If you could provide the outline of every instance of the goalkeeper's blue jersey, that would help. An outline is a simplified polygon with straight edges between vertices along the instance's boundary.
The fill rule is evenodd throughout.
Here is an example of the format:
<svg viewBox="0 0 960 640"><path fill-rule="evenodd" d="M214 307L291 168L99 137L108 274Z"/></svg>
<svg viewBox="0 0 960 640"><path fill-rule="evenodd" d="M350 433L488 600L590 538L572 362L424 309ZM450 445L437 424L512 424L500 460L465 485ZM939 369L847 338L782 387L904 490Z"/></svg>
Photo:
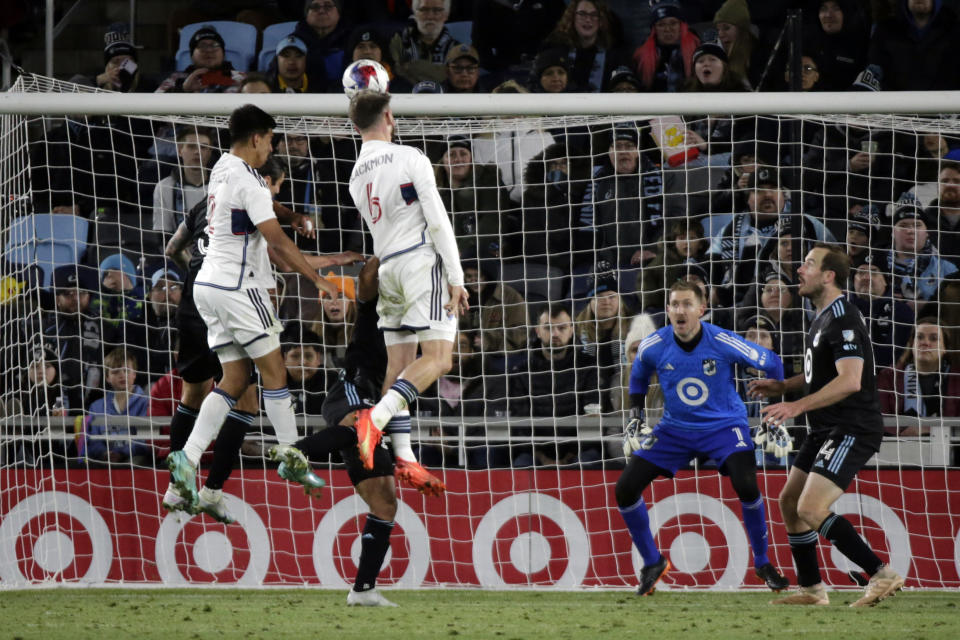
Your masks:
<svg viewBox="0 0 960 640"><path fill-rule="evenodd" d="M701 334L694 347L689 350L677 343L672 326L664 327L641 342L631 371L630 394L646 394L650 376L657 372L664 398L664 413L661 426L704 431L747 424L747 412L736 386L736 365L751 367L764 372L768 378L783 380L783 363L777 354L761 346L745 340L736 334L706 322L701 322Z"/></svg>

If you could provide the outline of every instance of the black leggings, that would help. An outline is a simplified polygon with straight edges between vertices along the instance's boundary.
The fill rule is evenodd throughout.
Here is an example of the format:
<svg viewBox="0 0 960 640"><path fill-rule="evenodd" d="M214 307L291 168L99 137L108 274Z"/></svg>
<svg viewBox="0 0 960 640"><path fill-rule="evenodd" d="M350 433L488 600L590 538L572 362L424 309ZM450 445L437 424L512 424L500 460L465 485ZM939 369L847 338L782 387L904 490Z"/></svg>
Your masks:
<svg viewBox="0 0 960 640"><path fill-rule="evenodd" d="M660 475L669 476L669 472L638 456L631 456L629 462L616 483L615 494L618 507L625 508L634 505L640 498L644 490ZM743 451L729 455L721 468L721 472L729 477L734 490L741 502L752 502L760 497L756 476L756 465L754 451Z"/></svg>

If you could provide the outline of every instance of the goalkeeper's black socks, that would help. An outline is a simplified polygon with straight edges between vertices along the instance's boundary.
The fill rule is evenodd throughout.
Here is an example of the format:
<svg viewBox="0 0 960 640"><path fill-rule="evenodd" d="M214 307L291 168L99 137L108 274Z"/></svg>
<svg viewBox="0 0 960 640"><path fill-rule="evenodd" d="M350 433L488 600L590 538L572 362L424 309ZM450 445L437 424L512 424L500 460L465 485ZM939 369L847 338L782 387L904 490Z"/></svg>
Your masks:
<svg viewBox="0 0 960 640"><path fill-rule="evenodd" d="M214 490L221 489L239 460L239 452L249 428L253 423L255 416L248 412L232 409L228 414L217 436L214 446L214 457L204 486Z"/></svg>
<svg viewBox="0 0 960 640"><path fill-rule="evenodd" d="M294 444L308 459L316 463L326 463L332 452L346 450L356 447L357 443L357 434L353 428L339 425L335 425L324 429L301 439Z"/></svg>
<svg viewBox="0 0 960 640"><path fill-rule="evenodd" d="M816 531L811 530L800 533L788 533L788 539L797 572L799 586L806 587L817 584L822 581L819 570L817 554L818 536Z"/></svg>
<svg viewBox="0 0 960 640"><path fill-rule="evenodd" d="M838 514L832 513L820 524L819 533L828 540L845 556L854 563L862 568L867 574L873 576L884 564L858 534L851 523L845 518Z"/></svg>
<svg viewBox="0 0 960 640"><path fill-rule="evenodd" d="M366 591L376 587L376 579L382 566L384 558L390 545L390 536L395 523L379 519L368 513L361 541L361 551L357 575L353 590L359 592Z"/></svg>

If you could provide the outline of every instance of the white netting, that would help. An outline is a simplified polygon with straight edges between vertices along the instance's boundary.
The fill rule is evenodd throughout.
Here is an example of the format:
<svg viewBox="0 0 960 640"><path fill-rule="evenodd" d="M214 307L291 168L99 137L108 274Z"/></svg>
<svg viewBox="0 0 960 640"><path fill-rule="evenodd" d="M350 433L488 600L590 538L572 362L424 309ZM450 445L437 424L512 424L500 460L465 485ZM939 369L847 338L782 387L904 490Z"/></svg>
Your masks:
<svg viewBox="0 0 960 640"><path fill-rule="evenodd" d="M628 586L640 564L617 512L612 490L622 464L620 440L627 368L639 340L664 322L664 292L677 277L700 279L711 289L710 321L772 344L792 373L802 371L802 342L810 314L794 291L797 258L816 240L836 240L860 257L867 241L875 270L893 290L870 290L869 275L854 276L853 286L870 321L888 411L889 434L879 455L836 507L862 524L868 540L918 587L958 586L952 533L958 522L951 431L960 403L956 366L930 377L898 361L917 318L931 316L949 333L960 328L948 258L929 250L953 241L954 210L933 202L950 200L953 165L943 155L960 136L960 124L949 118L859 115L651 117L633 116L401 118L399 140L421 148L432 160L470 278L478 280L454 370L418 401L414 438L422 461L446 477L447 497L431 501L405 491L387 578L405 584ZM0 432L0 585L44 581L202 582L337 585L353 576L363 511L339 465L318 465L334 489L312 505L265 465L261 443L273 437L265 418L257 421L226 491L244 526L223 528L199 517L187 523L160 511L167 426L178 397L170 301L152 285L168 239L191 204L203 198L203 179L190 157L208 157L210 166L228 145L225 116L97 117L51 113L37 116L3 116L2 161L3 295L2 424ZM709 465L654 484L647 500L660 545L674 563L676 586L756 586L734 493ZM296 239L304 252L368 251L371 246L345 187L360 143L345 117L278 117L279 154L289 178L278 199L315 220L317 240ZM312 287L289 275L278 277L277 313L289 325L311 330L320 369L304 383L291 362L291 385L304 431L322 428L318 403L338 373L354 312L349 301L321 306ZM150 399L131 403L136 416L96 417L109 386L104 359L119 346L136 358L136 382ZM789 546L774 499L784 481L783 460L758 457L770 520L773 559L791 576ZM906 200L927 208L929 244L891 254L895 212ZM130 261L133 289L117 295L104 284L101 265L117 252ZM71 271L91 293L82 313L52 287L55 268ZM28 74L13 91L62 94L92 90ZM844 585L845 560L825 554L830 581ZM572 343L567 350L541 348L554 337ZM949 341L940 364L958 355ZM354 277L356 269L332 269L335 276ZM657 415L656 393L649 395L650 415Z"/></svg>

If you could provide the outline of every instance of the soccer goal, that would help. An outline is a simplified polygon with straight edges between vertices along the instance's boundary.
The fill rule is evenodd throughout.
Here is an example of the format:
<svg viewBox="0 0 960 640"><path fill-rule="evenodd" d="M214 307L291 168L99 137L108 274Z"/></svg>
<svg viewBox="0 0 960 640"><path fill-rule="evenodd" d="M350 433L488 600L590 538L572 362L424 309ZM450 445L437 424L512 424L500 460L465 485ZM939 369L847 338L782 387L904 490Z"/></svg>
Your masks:
<svg viewBox="0 0 960 640"><path fill-rule="evenodd" d="M640 341L664 323L668 288L680 278L701 284L709 298L708 320L778 351L789 373L803 372L803 339L813 312L796 293L796 268L815 241L841 243L856 264L848 288L870 324L888 432L881 450L836 505L913 588L960 587L960 503L956 427L960 409L960 246L954 231L960 206L960 129L953 94L852 94L841 95L597 95L395 96L399 140L428 155L457 237L475 309L463 319L453 370L417 401L413 437L421 462L446 481L446 495L429 499L402 487L393 542L380 581L409 587L630 588L642 563L617 511L613 488L624 462L621 441L629 367ZM204 198L205 168L229 148L226 120L232 108L253 101L277 117L276 152L287 175L277 200L312 218L317 237L295 237L304 252L372 251L346 186L361 142L348 121L344 96L162 96L107 93L26 74L0 100L0 284L0 587L80 583L346 586L354 578L365 511L338 459L314 464L330 488L316 501L278 477L263 453L274 437L265 417L255 419L225 494L238 523L231 526L161 510L170 417L179 397L174 310L185 271L163 257L165 246L190 207ZM710 460L694 460L674 478L657 480L645 496L658 545L674 565L662 589L759 589L735 494ZM278 273L274 306L287 327L282 338L300 427L305 434L324 427L318 404L339 370L355 313L357 268L324 269L344 295L326 302L296 276ZM770 526L771 559L795 582L789 546L776 500L793 459L756 455ZM835 587L852 586L852 565L825 545L820 556L825 579ZM694 384L683 390L689 403L708 402ZM646 415L654 418L663 404L651 392ZM753 425L760 404L745 401ZM790 429L798 444L805 431L799 422ZM741 388L752 374L736 372Z"/></svg>

